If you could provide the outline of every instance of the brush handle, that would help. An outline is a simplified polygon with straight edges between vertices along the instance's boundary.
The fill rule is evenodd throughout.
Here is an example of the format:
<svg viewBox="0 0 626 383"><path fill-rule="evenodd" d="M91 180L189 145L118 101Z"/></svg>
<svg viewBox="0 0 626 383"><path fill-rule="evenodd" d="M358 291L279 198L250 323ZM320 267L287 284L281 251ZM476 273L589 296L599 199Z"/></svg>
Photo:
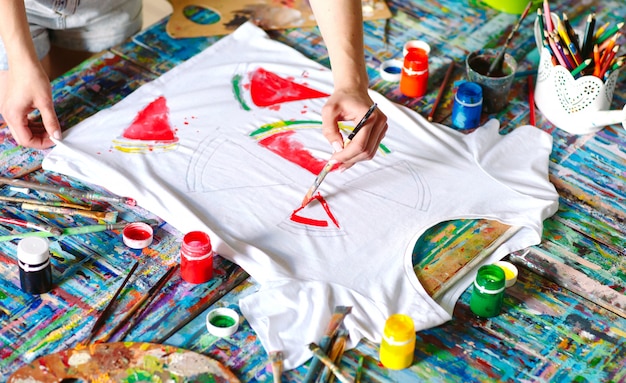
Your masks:
<svg viewBox="0 0 626 383"><path fill-rule="evenodd" d="M73 188L46 184L2 177L0 177L0 184L4 184L38 190L58 194L63 194L78 198L95 200L113 203L123 203L132 206L136 205L136 202L132 198L113 196L107 196L92 192L88 192Z"/></svg>
<svg viewBox="0 0 626 383"><path fill-rule="evenodd" d="M99 220L103 220L107 222L115 222L117 216L117 212L106 212L85 210L43 205L28 203L22 203L21 205L22 209L27 210L42 212L48 212L57 214L68 215L78 215L87 217Z"/></svg>

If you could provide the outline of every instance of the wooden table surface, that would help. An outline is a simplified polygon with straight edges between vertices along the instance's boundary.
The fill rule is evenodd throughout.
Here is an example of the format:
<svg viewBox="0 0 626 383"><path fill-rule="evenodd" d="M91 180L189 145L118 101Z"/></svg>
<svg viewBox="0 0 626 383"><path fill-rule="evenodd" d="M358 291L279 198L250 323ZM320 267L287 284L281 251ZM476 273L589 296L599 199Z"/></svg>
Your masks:
<svg viewBox="0 0 626 383"><path fill-rule="evenodd" d="M414 364L408 370L388 371L378 362L378 345L365 341L345 353L339 366L353 376L360 356L365 356L363 382L579 381L586 382L626 382L626 133L621 125L611 125L594 134L575 136L555 127L537 111L537 126L554 137L549 176L560 194L560 210L544 223L543 243L507 257L521 269L517 285L507 289L501 315L490 319L479 319L469 311L470 288L459 298L452 322L418 333ZM128 290L114 308L113 316L122 316L177 259L183 234L141 207L115 206L119 221L158 219L153 245L141 251L124 246L119 230L51 239L54 290L36 297L21 292L16 255L17 240L0 242L0 381L6 380L15 370L41 356L74 347L86 336L92 324L136 259L146 259ZM453 90L465 78L463 60L472 50L501 46L519 16L499 12L475 1L415 1L397 0L387 2L394 16L387 22L381 20L365 22L366 57L372 88L426 116L430 111L450 59L458 64L434 119L449 125ZM242 381L270 382L273 378L268 357L244 317L235 336L218 339L207 332L204 321L208 309L225 306L238 310L238 300L260 287L242 269L217 256L215 279L208 283L194 286L182 282L177 272L124 340L166 344L198 352L222 362ZM118 100L214 43L221 37L173 39L165 33L166 19L137 34L131 40L90 59L52 83L55 106L64 130ZM429 293L438 294L462 267L512 229L499 223L485 220L459 220L441 223L427 232L414 247L415 271ZM403 43L412 39L423 39L431 45L428 95L420 99L408 99L399 93L398 85L381 79L377 70L382 61L401 56ZM37 170L46 152L17 147L5 125L0 125L0 176L26 179L107 192L96 186L85 185L61 175ZM566 1L551 3L552 12L566 13L574 27L581 26L589 12L595 12L599 23L624 21L626 6L622 0ZM272 37L291 46L326 66L328 59L316 27L269 32ZM500 119L502 135L529 121L527 80L519 77L513 85L507 108L493 117ZM530 14L508 48L523 70L535 69L538 58L531 27L536 15ZM22 211L18 207L2 205L2 216L50 222L63 228L97 223L89 218ZM621 72L613 99L612 109L621 109L626 102L626 86ZM283 374L283 381L301 382L309 363ZM28 231L0 223L0 236ZM25 196L4 186L0 195ZM51 196L31 190L29 197L47 198ZM104 330L114 325L109 320Z"/></svg>

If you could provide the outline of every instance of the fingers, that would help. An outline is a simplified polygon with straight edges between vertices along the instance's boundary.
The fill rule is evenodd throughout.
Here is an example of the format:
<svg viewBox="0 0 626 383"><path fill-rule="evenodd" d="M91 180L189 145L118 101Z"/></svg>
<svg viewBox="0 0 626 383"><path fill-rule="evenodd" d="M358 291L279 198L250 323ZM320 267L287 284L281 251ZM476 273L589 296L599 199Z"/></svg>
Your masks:
<svg viewBox="0 0 626 383"><path fill-rule="evenodd" d="M381 142L385 135L388 128L386 115L377 108L372 114L361 130L356 134L350 143L343 148L343 150L334 154L333 158L342 163L338 170L343 171L348 169L358 162L363 161L370 160L374 158L379 148Z"/></svg>
<svg viewBox="0 0 626 383"><path fill-rule="evenodd" d="M51 103L44 107L40 107L40 111L45 129L49 136L58 140L62 139L62 133L60 125L55 111Z"/></svg>
<svg viewBox="0 0 626 383"><path fill-rule="evenodd" d="M25 116L24 119L17 124L7 121L12 136L19 145L36 149L45 149L54 145L54 144L44 126L41 122L30 121Z"/></svg>

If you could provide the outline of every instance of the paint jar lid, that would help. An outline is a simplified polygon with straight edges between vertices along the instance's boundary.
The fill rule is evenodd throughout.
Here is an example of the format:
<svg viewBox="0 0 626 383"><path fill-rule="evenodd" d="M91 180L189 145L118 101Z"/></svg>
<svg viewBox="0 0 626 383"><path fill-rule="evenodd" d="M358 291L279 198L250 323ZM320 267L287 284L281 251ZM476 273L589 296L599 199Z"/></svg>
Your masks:
<svg viewBox="0 0 626 383"><path fill-rule="evenodd" d="M127 224L123 230L123 241L125 245L133 249L142 249L148 246L152 243L153 239L153 230L151 226L146 223L142 222L135 222L133 223Z"/></svg>
<svg viewBox="0 0 626 383"><path fill-rule="evenodd" d="M386 321L384 329L383 339L390 345L402 345L407 344L415 339L415 328L413 320L410 316L403 314L392 314Z"/></svg>
<svg viewBox="0 0 626 383"><path fill-rule="evenodd" d="M239 315L235 310L228 308L222 307L211 310L207 315L206 320L206 325L209 332L213 335L219 337L227 337L232 335L237 331L239 324Z"/></svg>
<svg viewBox="0 0 626 383"><path fill-rule="evenodd" d="M50 259L49 248L49 243L46 238L36 237L28 237L19 241L17 248L17 257L20 262L30 265L37 265L43 263Z"/></svg>
<svg viewBox="0 0 626 383"><path fill-rule="evenodd" d="M381 63L379 70L382 79L386 81L393 82L399 82L401 77L403 62L399 60L393 59L391 60L387 60Z"/></svg>
<svg viewBox="0 0 626 383"><path fill-rule="evenodd" d="M513 264L509 262L505 261L499 261L494 264L502 268L504 272L505 276L505 287L508 288L512 286L516 283L518 275L518 271L517 267Z"/></svg>
<svg viewBox="0 0 626 383"><path fill-rule="evenodd" d="M406 56L411 50L418 49L424 51L427 56L429 55L431 50L430 45L426 42L422 40L409 40L404 44L403 49L403 56Z"/></svg>

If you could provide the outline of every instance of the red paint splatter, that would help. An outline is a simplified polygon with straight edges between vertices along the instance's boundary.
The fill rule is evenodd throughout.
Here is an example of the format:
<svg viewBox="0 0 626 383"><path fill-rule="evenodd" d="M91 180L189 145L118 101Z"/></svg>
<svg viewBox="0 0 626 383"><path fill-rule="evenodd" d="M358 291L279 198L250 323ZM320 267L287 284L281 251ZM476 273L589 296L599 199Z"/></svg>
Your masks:
<svg viewBox="0 0 626 383"><path fill-rule="evenodd" d="M262 68L259 68L250 74L251 78L250 89L252 100L254 104L261 107L274 105L291 101L309 99L315 98L328 97L328 94L318 91L279 76Z"/></svg>
<svg viewBox="0 0 626 383"><path fill-rule="evenodd" d="M176 139L174 132L169 122L169 110L166 104L166 99L162 96L160 96L139 112L130 126L123 132L123 137L129 139L143 140L170 141Z"/></svg>
<svg viewBox="0 0 626 383"><path fill-rule="evenodd" d="M319 174L327 162L316 158L304 147L303 144L293 139L294 131L284 131L272 135L259 141L259 144L293 163L298 165L314 174Z"/></svg>
<svg viewBox="0 0 626 383"><path fill-rule="evenodd" d="M301 211L307 206L314 200L318 200L322 206L329 218L338 229L340 227L336 219L330 210L329 206L322 196L318 193L305 205L298 208L294 210L290 218L293 222L320 227L326 227L329 225L328 221L304 217L298 214Z"/></svg>

